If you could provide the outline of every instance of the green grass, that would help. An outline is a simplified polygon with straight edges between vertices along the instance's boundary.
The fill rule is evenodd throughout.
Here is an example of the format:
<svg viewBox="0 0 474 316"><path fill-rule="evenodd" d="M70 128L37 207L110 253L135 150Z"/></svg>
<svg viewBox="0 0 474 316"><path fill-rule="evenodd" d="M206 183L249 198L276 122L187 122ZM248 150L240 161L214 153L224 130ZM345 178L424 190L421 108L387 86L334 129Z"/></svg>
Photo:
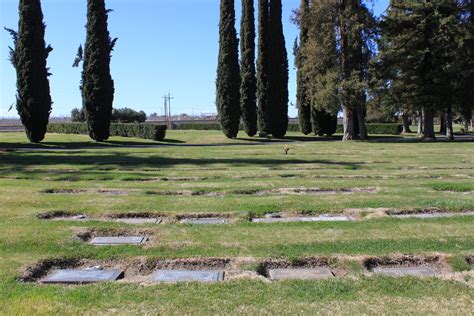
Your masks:
<svg viewBox="0 0 474 316"><path fill-rule="evenodd" d="M0 152L0 314L89 314L104 313L157 314L308 314L321 313L350 314L449 314L455 311L463 315L471 312L474 296L472 270L463 258L474 253L474 217L460 217L423 220L416 219L398 220L377 213L374 209L386 208L403 210L437 208L452 212L473 210L474 147L469 143L424 143L319 141L293 133L289 134L290 155L283 155L283 143L244 138L229 141L220 132L170 131L165 146L147 148L156 143L135 139L113 138L110 142L98 144L89 141L87 137L74 135L48 135L40 151ZM296 262L307 256L325 256L345 258L342 265L353 277L313 282L282 282L268 283L256 280L227 281L220 284L157 285L147 286L120 283L70 287L23 284L16 282L22 268L45 258L80 257L104 260L141 257L157 258L202 258L206 257L253 258L257 261L269 258L287 258ZM152 212L171 216L194 213L223 213L233 217L232 223L224 226L199 226L175 224L147 225L142 227L153 236L145 247L113 247L95 248L74 238L81 229L137 230L135 226L99 221L83 222L37 221L36 214L51 211L69 211L95 217L128 212ZM460 280L364 277L360 257L400 254L445 254L453 271L466 271ZM311 214L341 213L349 210L364 219L356 222L331 223L254 224L247 221L249 213L258 216L275 211ZM310 195L242 194L271 189L300 187L330 189L377 188L375 193ZM22 133L0 133L0 148L30 147ZM224 196L166 196L146 193L164 191L177 192L186 190L200 192L222 192ZM89 190L80 194L46 194L56 189ZM128 195L104 195L95 192L103 189L128 191ZM255 271L259 265L250 263L243 268ZM44 149L67 149L62 151Z"/></svg>

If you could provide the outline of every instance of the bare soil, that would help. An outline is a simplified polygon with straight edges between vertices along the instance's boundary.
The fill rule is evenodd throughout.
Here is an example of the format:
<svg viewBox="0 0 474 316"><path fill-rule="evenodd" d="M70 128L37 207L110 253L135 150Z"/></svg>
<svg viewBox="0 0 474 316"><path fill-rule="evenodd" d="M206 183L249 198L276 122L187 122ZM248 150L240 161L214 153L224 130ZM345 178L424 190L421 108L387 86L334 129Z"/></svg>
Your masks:
<svg viewBox="0 0 474 316"><path fill-rule="evenodd" d="M408 255L393 255L395 256L374 257L366 258L363 262L365 268L370 271L377 267L414 267L429 266L440 272L446 272L447 266L445 259L441 256L437 255L428 256Z"/></svg>

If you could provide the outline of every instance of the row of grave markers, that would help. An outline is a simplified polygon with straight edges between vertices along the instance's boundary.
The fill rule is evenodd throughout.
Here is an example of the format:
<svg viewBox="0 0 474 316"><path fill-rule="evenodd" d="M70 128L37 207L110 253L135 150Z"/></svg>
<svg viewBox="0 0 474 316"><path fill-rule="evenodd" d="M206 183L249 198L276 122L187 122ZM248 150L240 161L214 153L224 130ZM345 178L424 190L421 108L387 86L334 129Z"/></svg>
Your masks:
<svg viewBox="0 0 474 316"><path fill-rule="evenodd" d="M101 282L114 282L124 277L124 271L114 269L106 270L98 268L92 268L90 269L67 269L54 271L39 282L46 284L85 284ZM225 270L156 270L149 278L152 283L204 282L217 282L224 281L225 277ZM272 269L268 270L268 276L272 281L289 280L317 280L334 278L335 274L328 267L319 267L317 268L297 269L293 268L279 269ZM437 272L432 268L428 267L378 267L373 270L373 274L395 277L407 276L428 277L436 276Z"/></svg>

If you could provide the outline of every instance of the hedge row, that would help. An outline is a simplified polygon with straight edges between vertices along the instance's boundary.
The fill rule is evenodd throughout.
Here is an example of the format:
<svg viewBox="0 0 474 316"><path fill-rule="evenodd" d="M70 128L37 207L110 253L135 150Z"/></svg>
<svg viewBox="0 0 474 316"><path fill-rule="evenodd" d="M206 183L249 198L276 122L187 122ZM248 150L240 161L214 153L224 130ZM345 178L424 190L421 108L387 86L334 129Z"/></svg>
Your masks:
<svg viewBox="0 0 474 316"><path fill-rule="evenodd" d="M401 124L394 123L370 123L366 125L369 135L400 135L403 129ZM185 123L179 124L179 123L172 126L176 129L181 130L221 130L220 124L216 123ZM291 122L288 126L288 132L300 132L300 128L298 124L291 124ZM336 133L343 133L343 126L339 124ZM241 131L243 128L241 125Z"/></svg>
<svg viewBox="0 0 474 316"><path fill-rule="evenodd" d="M163 125L145 124L134 124L116 123L112 123L110 129L110 136L130 137L154 140L155 141L162 141L165 139L166 135L167 126ZM69 134L81 134L88 135L87 123L50 123L48 126L48 133Z"/></svg>

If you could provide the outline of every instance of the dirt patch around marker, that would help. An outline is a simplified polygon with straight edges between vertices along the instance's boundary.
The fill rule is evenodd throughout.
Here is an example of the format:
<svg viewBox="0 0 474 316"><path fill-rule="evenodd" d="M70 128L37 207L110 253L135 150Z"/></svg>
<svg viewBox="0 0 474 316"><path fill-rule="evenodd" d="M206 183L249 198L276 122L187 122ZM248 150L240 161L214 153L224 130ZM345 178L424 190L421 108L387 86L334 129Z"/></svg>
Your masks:
<svg viewBox="0 0 474 316"><path fill-rule="evenodd" d="M69 195L84 194L89 193L93 194L112 195L116 196L117 195L127 195L132 191L126 190L104 189L93 190L77 189L47 189L42 191L42 193L49 194L71 194Z"/></svg>
<svg viewBox="0 0 474 316"><path fill-rule="evenodd" d="M27 267L23 269L22 274L18 279L22 282L36 282L40 279L44 277L51 271L54 269L68 269L75 268L79 266L82 260L81 259L73 258L65 259L67 258L60 258L58 259L49 259L43 260L39 262L34 265Z"/></svg>
<svg viewBox="0 0 474 316"><path fill-rule="evenodd" d="M231 259L225 258L189 258L185 259L166 260L152 259L147 259L139 268L140 272L145 273L151 273L155 270L160 269L175 269L198 270L205 270L222 269L229 268L231 263Z"/></svg>
<svg viewBox="0 0 474 316"><path fill-rule="evenodd" d="M343 214L351 216L355 218L368 220L369 219L373 219L386 217L390 214L387 214L393 210L389 208L351 208L345 210Z"/></svg>
<svg viewBox="0 0 474 316"><path fill-rule="evenodd" d="M16 152L17 150L13 148L0 148L0 152L7 153Z"/></svg>
<svg viewBox="0 0 474 316"><path fill-rule="evenodd" d="M260 195L317 195L338 194L344 194L367 193L375 193L379 190L376 188L341 188L333 189L311 188L278 188L280 189L275 189L263 191L260 191L255 194Z"/></svg>
<svg viewBox="0 0 474 316"><path fill-rule="evenodd" d="M153 231L145 229L98 229L92 228L90 229L82 229L76 230L76 238L83 242L88 242L96 237L120 237L141 236L146 236L149 241L153 235Z"/></svg>
<svg viewBox="0 0 474 316"><path fill-rule="evenodd" d="M444 273L448 271L448 266L445 259L441 256L437 255L428 256L406 255L396 255L392 256L376 257L367 258L363 260L363 264L365 268L369 271L373 271L374 268L381 267L391 268L392 267L431 267L440 273Z"/></svg>
<svg viewBox="0 0 474 316"><path fill-rule="evenodd" d="M207 177L152 177L148 178L142 177L144 178L128 178L122 179L122 181L137 182L187 182L200 181L204 181L210 179Z"/></svg>
<svg viewBox="0 0 474 316"><path fill-rule="evenodd" d="M386 211L387 216L388 215L410 215L429 214L433 214L433 215L442 213L446 213L459 214L472 212L474 210L462 210L458 212L454 212L450 210L438 208L432 207L434 208L426 208L404 209L390 209Z"/></svg>
<svg viewBox="0 0 474 316"><path fill-rule="evenodd" d="M227 219L232 218L230 214L210 213L197 213L195 214L183 214L175 215L176 220L181 221L181 220L192 219Z"/></svg>
<svg viewBox="0 0 474 316"><path fill-rule="evenodd" d="M344 276L348 273L345 270L339 267L339 260L334 257L307 257L309 258L296 259L292 260L286 259L269 259L259 264L257 272L261 275L265 277L269 277L268 271L272 269L285 269L289 268L304 269L324 267L330 268L332 273L336 276Z"/></svg>
<svg viewBox="0 0 474 316"><path fill-rule="evenodd" d="M88 192L86 191L88 190L76 189L45 189L47 190L43 190L42 193L49 194L80 194Z"/></svg>
<svg viewBox="0 0 474 316"><path fill-rule="evenodd" d="M56 220L54 219L61 220L77 220L86 219L86 216L82 214L72 212L64 211L53 211L49 212L43 213L36 215L36 217L41 220Z"/></svg>
<svg viewBox="0 0 474 316"><path fill-rule="evenodd" d="M200 191L183 190L179 191L148 191L145 193L149 195L168 196L200 196L215 197L224 196L224 192L201 191Z"/></svg>
<svg viewBox="0 0 474 316"><path fill-rule="evenodd" d="M466 259L467 263L471 265L474 265L474 255L470 255L472 256L467 256Z"/></svg>
<svg viewBox="0 0 474 316"><path fill-rule="evenodd" d="M165 215L161 213L141 212L131 212L129 213L110 214L105 218L108 219L113 219L111 220L118 219L141 219L139 218L148 219L159 219L165 217Z"/></svg>

